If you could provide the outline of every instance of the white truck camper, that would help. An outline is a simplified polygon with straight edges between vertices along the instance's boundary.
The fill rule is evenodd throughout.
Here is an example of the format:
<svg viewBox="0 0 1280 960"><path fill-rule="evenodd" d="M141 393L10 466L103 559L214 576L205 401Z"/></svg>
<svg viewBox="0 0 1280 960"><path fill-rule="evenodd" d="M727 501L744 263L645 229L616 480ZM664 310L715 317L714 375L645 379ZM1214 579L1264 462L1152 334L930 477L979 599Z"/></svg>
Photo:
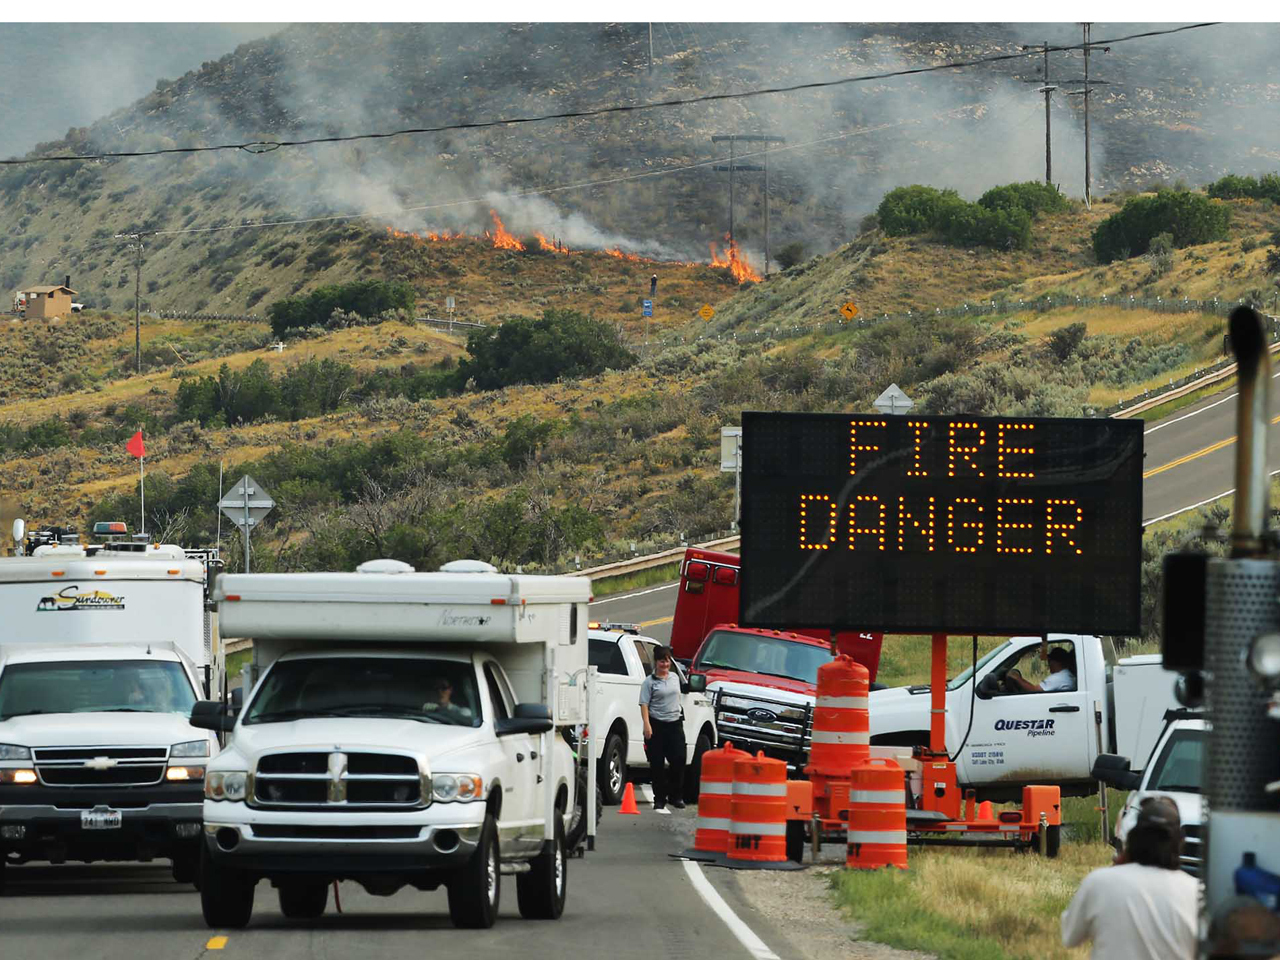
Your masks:
<svg viewBox="0 0 1280 960"><path fill-rule="evenodd" d="M559 918L567 890L567 837L579 799L580 776L567 732L587 722L589 677L587 628L588 579L570 577L499 575L487 564L461 560L429 574L392 561L372 561L353 573L240 574L220 576L214 593L225 635L254 639L253 689L234 718L218 703L196 704L192 722L230 734L206 779L201 893L204 916L210 927L243 927L251 918L256 882L265 878L278 888L281 911L289 918L321 916L333 880L354 880L374 895L391 895L407 884L424 891L446 886L451 919L457 927L490 927L497 917L502 875L515 875L520 913L529 918Z"/></svg>
<svg viewBox="0 0 1280 960"><path fill-rule="evenodd" d="M55 543L35 547L26 555L0 559L0 772L0 890L8 869L30 861L172 860L175 880L194 881L199 858L204 766L219 747L217 739L188 721L193 703L220 688L223 662L215 622L206 607L206 565L175 545L128 543L95 545Z"/></svg>

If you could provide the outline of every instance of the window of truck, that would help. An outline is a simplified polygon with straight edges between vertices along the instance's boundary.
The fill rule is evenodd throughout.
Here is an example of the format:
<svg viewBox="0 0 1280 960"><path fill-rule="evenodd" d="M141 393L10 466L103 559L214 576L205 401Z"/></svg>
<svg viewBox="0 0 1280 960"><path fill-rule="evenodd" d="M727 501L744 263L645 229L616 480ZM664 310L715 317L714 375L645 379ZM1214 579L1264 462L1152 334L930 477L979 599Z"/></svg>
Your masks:
<svg viewBox="0 0 1280 960"><path fill-rule="evenodd" d="M0 720L26 715L107 712L167 713L189 715L196 698L190 681L181 665L174 661L78 661L17 663L9 665L0 676Z"/></svg>
<svg viewBox="0 0 1280 960"><path fill-rule="evenodd" d="M1200 730L1173 730L1152 767L1145 789L1175 792L1202 793L1202 772L1205 766L1205 747L1207 740L1207 732Z"/></svg>
<svg viewBox="0 0 1280 960"><path fill-rule="evenodd" d="M589 664L598 668L599 673L626 676L627 670L623 653L616 641L592 638L589 642Z"/></svg>
<svg viewBox="0 0 1280 960"><path fill-rule="evenodd" d="M246 711L243 724L282 722L319 717L399 718L423 722L478 727L482 716L472 664L455 660L377 657L325 657L278 661L265 676L260 691Z"/></svg>
<svg viewBox="0 0 1280 960"><path fill-rule="evenodd" d="M828 647L791 641L783 638L741 633L727 630L712 631L701 648L693 668L698 671L719 668L738 670L746 672L788 678L816 685L818 668L832 659Z"/></svg>
<svg viewBox="0 0 1280 960"><path fill-rule="evenodd" d="M976 671L981 671L986 664L1004 654L1010 646L1013 641L1004 641L985 654L977 661L976 666L972 665L950 680L947 686L947 690L955 690L967 683L971 675Z"/></svg>

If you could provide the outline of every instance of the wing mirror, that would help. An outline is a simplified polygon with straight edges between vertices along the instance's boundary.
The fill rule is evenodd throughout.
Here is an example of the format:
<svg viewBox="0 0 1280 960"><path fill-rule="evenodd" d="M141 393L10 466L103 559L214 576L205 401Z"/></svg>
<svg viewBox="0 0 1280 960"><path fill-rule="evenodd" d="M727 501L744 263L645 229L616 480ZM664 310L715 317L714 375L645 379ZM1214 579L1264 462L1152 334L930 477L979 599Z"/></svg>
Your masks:
<svg viewBox="0 0 1280 960"><path fill-rule="evenodd" d="M1091 777L1117 789L1134 790L1140 786L1142 778L1141 773L1130 770L1130 762L1129 758L1113 754L1101 754L1096 759L1091 772Z"/></svg>
<svg viewBox="0 0 1280 960"><path fill-rule="evenodd" d="M219 732L229 732L234 728L236 721L236 716L227 712L227 705L222 701L198 701L193 705L189 721L192 726Z"/></svg>
<svg viewBox="0 0 1280 960"><path fill-rule="evenodd" d="M707 678L705 674L691 674L688 679L688 686L689 692L698 693L704 693L707 688Z"/></svg>
<svg viewBox="0 0 1280 960"><path fill-rule="evenodd" d="M554 725L550 709L543 703L522 703L515 706L513 716L509 718L500 718L495 721L495 732L499 735L522 733L531 734L540 734L551 730Z"/></svg>

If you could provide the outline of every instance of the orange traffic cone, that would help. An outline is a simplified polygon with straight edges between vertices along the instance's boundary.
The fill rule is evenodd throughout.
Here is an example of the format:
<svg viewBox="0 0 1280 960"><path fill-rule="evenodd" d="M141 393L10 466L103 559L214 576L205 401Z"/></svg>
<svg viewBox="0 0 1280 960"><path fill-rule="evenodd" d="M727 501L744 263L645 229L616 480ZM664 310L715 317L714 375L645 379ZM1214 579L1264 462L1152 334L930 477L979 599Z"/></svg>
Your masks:
<svg viewBox="0 0 1280 960"><path fill-rule="evenodd" d="M995 820L992 803L989 801L982 801L979 805L977 820Z"/></svg>
<svg viewBox="0 0 1280 960"><path fill-rule="evenodd" d="M622 803L618 812L621 814L639 815L639 811L636 803L633 784L628 782L625 787Z"/></svg>

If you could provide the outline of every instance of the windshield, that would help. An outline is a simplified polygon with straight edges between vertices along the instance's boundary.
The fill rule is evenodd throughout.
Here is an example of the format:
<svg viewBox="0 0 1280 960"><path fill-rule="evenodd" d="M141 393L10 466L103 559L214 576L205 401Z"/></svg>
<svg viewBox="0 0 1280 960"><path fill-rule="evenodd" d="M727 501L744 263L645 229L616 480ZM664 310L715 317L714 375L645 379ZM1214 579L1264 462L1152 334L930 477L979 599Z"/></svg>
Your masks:
<svg viewBox="0 0 1280 960"><path fill-rule="evenodd" d="M481 725L481 714L473 666L468 662L454 660L371 657L329 657L281 661L271 668L244 716L244 724L280 722L319 717L352 717L391 718L474 727Z"/></svg>
<svg viewBox="0 0 1280 960"><path fill-rule="evenodd" d="M976 669L981 670L987 663L996 658L1008 649L1013 641L1005 641L981 657L976 664ZM975 671L975 665L971 665L947 683L947 690L955 690L967 683L970 677Z"/></svg>
<svg viewBox="0 0 1280 960"><path fill-rule="evenodd" d="M167 713L189 715L196 698L191 684L181 665L174 661L77 661L10 664L0 676L0 720L23 715L111 712Z"/></svg>
<svg viewBox="0 0 1280 960"><path fill-rule="evenodd" d="M765 675L784 677L816 685L818 668L832 659L828 647L788 640L780 637L770 637L718 629L710 635L701 647L694 665L694 670L705 670L718 667Z"/></svg>
<svg viewBox="0 0 1280 960"><path fill-rule="evenodd" d="M1175 730L1170 735L1151 769L1145 789L1178 792L1201 793L1207 732L1200 730Z"/></svg>

